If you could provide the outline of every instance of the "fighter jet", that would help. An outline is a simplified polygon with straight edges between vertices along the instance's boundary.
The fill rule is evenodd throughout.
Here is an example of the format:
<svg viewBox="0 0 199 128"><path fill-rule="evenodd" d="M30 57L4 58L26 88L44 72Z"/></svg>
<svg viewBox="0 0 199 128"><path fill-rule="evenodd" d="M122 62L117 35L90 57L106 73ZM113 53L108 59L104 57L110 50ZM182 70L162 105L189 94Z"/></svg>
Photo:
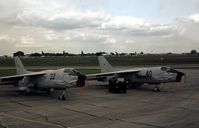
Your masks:
<svg viewBox="0 0 199 128"><path fill-rule="evenodd" d="M98 59L101 70L101 73L86 75L88 81L89 80L108 81L109 85L109 92L118 92L126 93L126 88L129 87L135 88L144 84L155 85L155 86L153 89L153 91L160 91L160 89L158 85L162 83L176 82L180 82L183 75L185 75L184 73L176 70L169 67L161 67L141 68L135 68L126 70L116 69L112 67L109 63L104 57L105 56L98 56Z"/></svg>
<svg viewBox="0 0 199 128"><path fill-rule="evenodd" d="M60 100L65 100L65 93L67 88L70 88L75 86L76 85L78 87L83 87L85 84L85 79L86 79L85 75L83 75L75 69L71 68L66 68L55 70L46 70L38 72L35 72L27 71L24 67L19 57L14 57L15 67L16 65L16 71L17 75L2 77L0 77L0 84L3 85L7 85L9 84L17 86L19 90L24 92L24 94L26 94L32 91L37 91L37 90L41 91L45 91L48 93L49 93L54 90L62 90L62 94L59 97Z"/></svg>

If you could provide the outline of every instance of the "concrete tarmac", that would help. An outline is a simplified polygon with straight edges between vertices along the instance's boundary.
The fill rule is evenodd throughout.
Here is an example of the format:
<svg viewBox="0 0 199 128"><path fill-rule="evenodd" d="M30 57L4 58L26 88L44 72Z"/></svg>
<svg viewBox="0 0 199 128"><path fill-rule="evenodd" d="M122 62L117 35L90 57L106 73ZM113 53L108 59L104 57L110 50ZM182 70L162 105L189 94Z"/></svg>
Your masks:
<svg viewBox="0 0 199 128"><path fill-rule="evenodd" d="M82 92L77 88L70 89L67 94L67 101L61 101L57 99L57 92L49 95L42 93L35 93L25 96L16 90L16 88L12 86L0 86L0 128L42 128L46 127L51 128L119 128L169 128L198 128L199 126L199 70L184 69L185 70L180 70L186 73L186 80L179 83L160 84L161 92L152 92L153 85L146 85L142 86L137 89L129 89L126 94L114 94L108 93L107 87L98 83L88 82L86 87Z"/></svg>

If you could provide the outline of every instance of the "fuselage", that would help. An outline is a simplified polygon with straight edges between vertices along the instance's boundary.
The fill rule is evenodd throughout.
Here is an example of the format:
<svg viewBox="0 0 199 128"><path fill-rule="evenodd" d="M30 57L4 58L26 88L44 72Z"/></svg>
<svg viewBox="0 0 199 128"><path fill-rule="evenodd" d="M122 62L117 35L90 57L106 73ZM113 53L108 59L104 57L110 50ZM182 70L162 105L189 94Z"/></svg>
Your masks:
<svg viewBox="0 0 199 128"><path fill-rule="evenodd" d="M45 74L38 77L28 77L30 76L25 77L20 81L19 82L19 88L23 87L27 87L27 88L40 90L51 89L64 89L72 87L77 80L78 82L78 76L81 74L78 71L72 68L62 68L64 69L52 70L46 70L41 72L45 72Z"/></svg>
<svg viewBox="0 0 199 128"><path fill-rule="evenodd" d="M172 82L179 82L181 81L181 77L185 74L183 73L178 71L170 68L168 67L154 67L150 68L145 68L139 69L139 72L135 73L129 73L121 75L118 77L122 77L131 84L136 84L141 85L145 83L152 84L156 84Z"/></svg>

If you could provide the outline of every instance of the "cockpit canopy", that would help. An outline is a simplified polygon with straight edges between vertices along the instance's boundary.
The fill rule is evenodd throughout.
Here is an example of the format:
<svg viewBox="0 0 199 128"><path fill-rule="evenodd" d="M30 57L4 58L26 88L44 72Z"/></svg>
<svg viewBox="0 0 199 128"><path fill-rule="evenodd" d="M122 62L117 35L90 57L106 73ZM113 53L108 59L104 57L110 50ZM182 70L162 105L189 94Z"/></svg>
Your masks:
<svg viewBox="0 0 199 128"><path fill-rule="evenodd" d="M167 71L171 68L165 67L161 67L161 70L163 71Z"/></svg>
<svg viewBox="0 0 199 128"><path fill-rule="evenodd" d="M176 70L169 67L161 67L161 70L164 71L168 72L169 73L177 73L179 71L176 71Z"/></svg>
<svg viewBox="0 0 199 128"><path fill-rule="evenodd" d="M65 70L64 68L64 73L68 73L67 74L76 76L80 74L80 72L78 70L74 69L66 68Z"/></svg>

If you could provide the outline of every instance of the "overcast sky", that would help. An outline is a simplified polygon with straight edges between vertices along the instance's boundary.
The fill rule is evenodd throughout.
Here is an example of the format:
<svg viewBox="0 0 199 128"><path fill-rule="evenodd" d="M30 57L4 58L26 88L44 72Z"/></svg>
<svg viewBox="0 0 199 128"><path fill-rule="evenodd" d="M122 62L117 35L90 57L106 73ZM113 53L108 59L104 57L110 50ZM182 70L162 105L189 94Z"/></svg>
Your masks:
<svg viewBox="0 0 199 128"><path fill-rule="evenodd" d="M199 0L4 0L6 1L0 0L0 55L10 55L14 52L21 50L27 53L44 51L45 52L60 52L64 51L72 53L89 52L97 52L101 51L110 52L151 52L155 53L170 52L175 52L179 53L184 52L188 52L193 49L199 50Z"/></svg>

